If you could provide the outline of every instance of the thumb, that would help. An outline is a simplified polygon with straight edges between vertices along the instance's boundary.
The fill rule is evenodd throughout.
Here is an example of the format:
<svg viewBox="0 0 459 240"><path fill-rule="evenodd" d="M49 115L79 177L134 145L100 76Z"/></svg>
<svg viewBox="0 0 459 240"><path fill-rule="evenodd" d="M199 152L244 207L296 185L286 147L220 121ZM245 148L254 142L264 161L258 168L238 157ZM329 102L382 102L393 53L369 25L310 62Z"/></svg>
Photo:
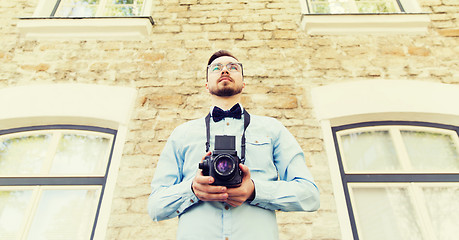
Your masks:
<svg viewBox="0 0 459 240"><path fill-rule="evenodd" d="M250 178L250 172L249 168L245 165L241 163L240 162L239 166L243 174L244 179L246 177Z"/></svg>

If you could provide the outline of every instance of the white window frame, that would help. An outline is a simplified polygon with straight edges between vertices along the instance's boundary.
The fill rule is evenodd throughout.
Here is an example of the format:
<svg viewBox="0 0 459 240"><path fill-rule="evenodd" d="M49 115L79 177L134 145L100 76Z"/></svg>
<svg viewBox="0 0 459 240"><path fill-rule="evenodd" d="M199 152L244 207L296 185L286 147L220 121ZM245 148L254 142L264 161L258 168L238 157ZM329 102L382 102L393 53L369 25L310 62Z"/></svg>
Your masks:
<svg viewBox="0 0 459 240"><path fill-rule="evenodd" d="M379 34L383 35L392 34L419 35L426 35L430 21L428 13L424 13L416 0L399 0L406 12L400 13L392 13L368 14L362 13L346 14L316 14L310 13L308 9L307 0L299 0L302 14L301 23L301 27L310 35L337 35L360 34Z"/></svg>
<svg viewBox="0 0 459 240"><path fill-rule="evenodd" d="M122 17L53 17L51 15L56 4L56 0L39 0L37 7L31 17L23 17L19 19L18 26L21 37L27 39L46 39L69 40L87 40L91 39L100 40L139 40L146 39L151 33L154 22L151 15L153 0L145 0L142 14L138 16Z"/></svg>
<svg viewBox="0 0 459 240"><path fill-rule="evenodd" d="M345 192L338 163L338 159L332 127L365 122L380 121L418 121L455 126L459 126L459 110L456 105L459 101L459 86L431 82L403 80L364 80L323 86L312 89L312 100L316 116L319 121L323 134L325 149L328 161L337 211L343 240L354 240L346 202Z"/></svg>
<svg viewBox="0 0 459 240"><path fill-rule="evenodd" d="M118 172L128 129L128 125L134 106L137 92L134 88L126 87L119 87L88 84L45 84L43 85L29 85L0 89L0 108L4 109L0 118L0 130L4 130L47 125L77 125L111 129L116 130L116 136L113 146L110 168L106 176L104 194L100 205L96 228L94 234L94 239L105 239ZM17 102L13 99L22 99Z"/></svg>

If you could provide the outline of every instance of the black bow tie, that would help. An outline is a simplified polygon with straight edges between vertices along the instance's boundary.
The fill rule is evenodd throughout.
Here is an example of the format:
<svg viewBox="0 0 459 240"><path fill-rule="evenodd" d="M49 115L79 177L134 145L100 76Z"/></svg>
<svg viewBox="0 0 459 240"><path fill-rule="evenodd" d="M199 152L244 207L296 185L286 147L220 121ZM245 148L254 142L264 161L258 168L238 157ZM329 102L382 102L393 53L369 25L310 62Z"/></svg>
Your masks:
<svg viewBox="0 0 459 240"><path fill-rule="evenodd" d="M225 117L229 117L239 119L241 119L242 112L241 108L239 104L235 104L230 110L225 111L220 108L215 106L213 109L212 113L212 117L214 122L218 122L225 118Z"/></svg>

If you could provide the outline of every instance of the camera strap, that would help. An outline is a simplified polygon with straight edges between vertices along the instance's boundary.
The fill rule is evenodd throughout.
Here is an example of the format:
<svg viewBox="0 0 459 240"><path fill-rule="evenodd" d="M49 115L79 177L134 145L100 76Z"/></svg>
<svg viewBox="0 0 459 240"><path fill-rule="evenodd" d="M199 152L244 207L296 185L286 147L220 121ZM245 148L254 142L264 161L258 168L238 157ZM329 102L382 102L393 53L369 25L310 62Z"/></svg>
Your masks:
<svg viewBox="0 0 459 240"><path fill-rule="evenodd" d="M250 115L244 108L243 116L244 114L244 127L243 134L241 140L241 163L243 164L245 163L245 159L246 143L245 132L250 123ZM205 117L206 127L206 140L207 138L206 145L206 153L209 152L210 148L210 120L211 116L210 113Z"/></svg>

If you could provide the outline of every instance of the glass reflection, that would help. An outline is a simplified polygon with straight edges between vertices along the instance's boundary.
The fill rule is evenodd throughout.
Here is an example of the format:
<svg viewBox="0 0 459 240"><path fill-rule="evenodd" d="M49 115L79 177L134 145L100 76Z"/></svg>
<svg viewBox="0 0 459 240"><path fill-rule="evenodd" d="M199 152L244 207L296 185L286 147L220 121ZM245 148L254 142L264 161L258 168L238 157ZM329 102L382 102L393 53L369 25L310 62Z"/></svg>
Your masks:
<svg viewBox="0 0 459 240"><path fill-rule="evenodd" d="M346 168L349 171L381 171L396 170L400 169L398 159L390 135L388 131L375 131L373 132L362 132L349 134L341 136L341 150Z"/></svg>
<svg viewBox="0 0 459 240"><path fill-rule="evenodd" d="M40 172L43 164L46 157L51 138L51 135L38 134L40 135L35 135L12 138L6 139L0 142L0 175L34 174Z"/></svg>
<svg viewBox="0 0 459 240"><path fill-rule="evenodd" d="M331 0L309 0L308 4L311 9L311 13L391 13L400 12L400 10L393 0Z"/></svg>
<svg viewBox="0 0 459 240"><path fill-rule="evenodd" d="M430 188L426 187L423 190L427 205L428 210L435 233L438 239L446 240L450 240L457 239L457 227L459 223L459 187L442 187Z"/></svg>
<svg viewBox="0 0 459 240"><path fill-rule="evenodd" d="M104 16L137 16L141 15L143 6L144 0L112 0L110 5L108 3L105 11Z"/></svg>
<svg viewBox="0 0 459 240"><path fill-rule="evenodd" d="M401 131L402 137L407 149L408 154L410 158L412 166L417 170L440 171L440 170L449 171L459 171L459 156L457 147L455 145L451 136L446 134L417 131Z"/></svg>
<svg viewBox="0 0 459 240"><path fill-rule="evenodd" d="M89 239L94 219L99 197L99 190L44 190L35 215L27 239L32 240L69 239Z"/></svg>
<svg viewBox="0 0 459 240"><path fill-rule="evenodd" d="M11 240L19 239L21 232L21 228L24 224L26 211L31 199L32 194L32 190L27 190L23 191L0 191L0 239Z"/></svg>
<svg viewBox="0 0 459 240"><path fill-rule="evenodd" d="M404 240L418 240L423 239L419 226L416 221L415 213L407 192L406 188L353 188L354 198L353 206L356 214L356 221L358 221L358 231L360 239L371 240L403 239Z"/></svg>
<svg viewBox="0 0 459 240"><path fill-rule="evenodd" d="M105 162L109 159L107 154L111 145L109 139L97 136L76 134L64 134L60 140L50 173L55 174L86 174L103 173Z"/></svg>
<svg viewBox="0 0 459 240"><path fill-rule="evenodd" d="M78 16L83 17L92 17L96 15L97 9L99 4L99 0L61 0L61 1L57 10L55 16L66 17Z"/></svg>

